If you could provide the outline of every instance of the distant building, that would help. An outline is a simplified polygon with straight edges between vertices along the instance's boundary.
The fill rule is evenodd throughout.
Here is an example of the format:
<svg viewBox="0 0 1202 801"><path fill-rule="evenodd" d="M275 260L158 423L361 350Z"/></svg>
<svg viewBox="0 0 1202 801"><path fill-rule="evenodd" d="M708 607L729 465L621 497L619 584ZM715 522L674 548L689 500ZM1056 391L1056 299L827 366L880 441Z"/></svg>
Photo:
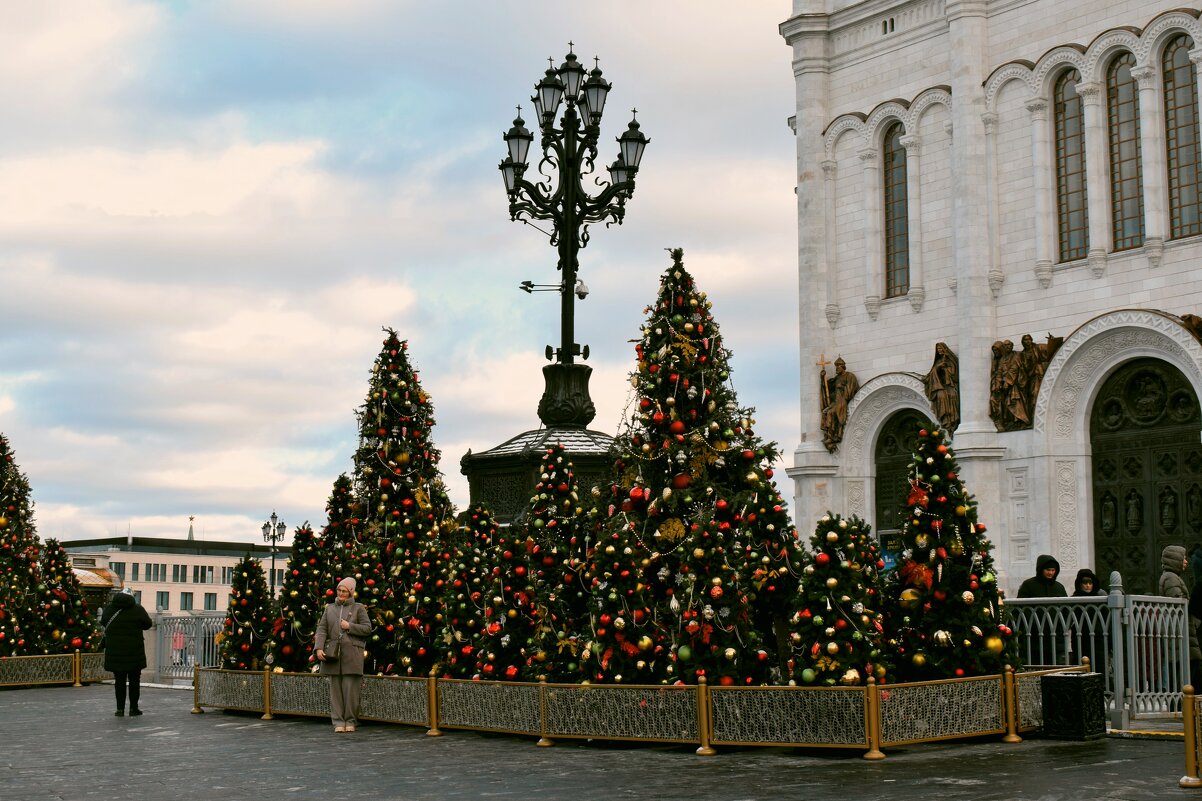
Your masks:
<svg viewBox="0 0 1202 801"><path fill-rule="evenodd" d="M234 566L248 553L264 563L265 574L270 572L270 547L262 544L187 540L170 538L119 536L62 542L75 568L94 572L106 571L116 577L110 588L128 587L132 589L137 600L151 612L182 613L197 611L221 611L225 609L230 591ZM277 549L275 587L281 588L289 551Z"/></svg>

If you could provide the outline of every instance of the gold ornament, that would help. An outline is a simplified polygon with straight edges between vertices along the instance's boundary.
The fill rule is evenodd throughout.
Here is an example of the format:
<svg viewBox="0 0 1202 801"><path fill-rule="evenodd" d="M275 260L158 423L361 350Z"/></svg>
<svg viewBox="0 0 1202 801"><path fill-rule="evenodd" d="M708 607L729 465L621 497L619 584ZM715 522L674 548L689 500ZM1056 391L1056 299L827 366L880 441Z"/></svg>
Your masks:
<svg viewBox="0 0 1202 801"><path fill-rule="evenodd" d="M951 644L951 635L946 630L938 630L933 633L933 638L936 644L942 647L949 647Z"/></svg>
<svg viewBox="0 0 1202 801"><path fill-rule="evenodd" d="M921 600L921 595L920 591L914 588L907 588L901 592L899 601L902 607L908 609L913 609L917 607Z"/></svg>
<svg viewBox="0 0 1202 801"><path fill-rule="evenodd" d="M911 660L912 666L920 668L926 664L926 656L920 652L912 655Z"/></svg>
<svg viewBox="0 0 1202 801"><path fill-rule="evenodd" d="M840 648L839 644L833 641L827 643L826 647L826 651L830 654L837 654Z"/></svg>
<svg viewBox="0 0 1202 801"><path fill-rule="evenodd" d="M677 518L669 518L662 523L659 527L658 532L661 537L670 542L674 542L684 537L686 532L683 522Z"/></svg>
<svg viewBox="0 0 1202 801"><path fill-rule="evenodd" d="M975 600L974 594L970 591L964 591L961 596L963 603L967 605L971 605Z"/></svg>
<svg viewBox="0 0 1202 801"><path fill-rule="evenodd" d="M1001 654L1004 649L1004 641L999 637L995 636L991 636L985 639L984 643L985 649L996 655Z"/></svg>

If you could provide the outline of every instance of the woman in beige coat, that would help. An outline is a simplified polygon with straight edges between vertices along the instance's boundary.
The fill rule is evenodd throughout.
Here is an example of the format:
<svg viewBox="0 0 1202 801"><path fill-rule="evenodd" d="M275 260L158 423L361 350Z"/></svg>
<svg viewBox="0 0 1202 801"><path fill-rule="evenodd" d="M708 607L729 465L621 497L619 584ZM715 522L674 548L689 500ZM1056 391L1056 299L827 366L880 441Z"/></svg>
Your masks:
<svg viewBox="0 0 1202 801"><path fill-rule="evenodd" d="M371 634L371 625L365 607L353 600L356 583L352 577L341 579L336 588L336 601L328 605L318 623L315 634L315 649L321 674L329 676L331 718L337 732L354 732L356 727L364 665L365 638ZM334 642L338 643L337 658L326 661L326 647L334 648Z"/></svg>

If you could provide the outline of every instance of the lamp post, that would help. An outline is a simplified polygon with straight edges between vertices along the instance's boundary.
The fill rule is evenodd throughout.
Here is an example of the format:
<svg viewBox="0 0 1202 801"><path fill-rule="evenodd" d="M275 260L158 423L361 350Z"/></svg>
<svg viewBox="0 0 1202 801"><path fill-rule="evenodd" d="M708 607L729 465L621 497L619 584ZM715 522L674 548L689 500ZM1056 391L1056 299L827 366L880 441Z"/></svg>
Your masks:
<svg viewBox="0 0 1202 801"><path fill-rule="evenodd" d="M588 73L571 51L557 69L552 61L532 98L542 153L535 176L527 179L528 155L535 136L525 126L520 105L512 127L503 135L509 153L499 166L508 196L512 221L548 220L553 224L549 242L558 249L559 284L536 285L528 281L521 284L524 291L558 291L561 295L561 339L559 349L547 348L547 358L556 361L543 369L548 384L539 406L539 417L548 425L586 425L596 415L586 387L591 368L575 364L577 354L587 359L587 350L574 342L574 300L588 295L588 288L577 278L578 254L589 242L589 226L594 223L622 224L626 202L633 194L637 171L648 140L641 132L637 118L632 118L625 132L618 138L619 155L608 167L608 179L595 177L600 125L611 84L603 78L599 65ZM590 180L598 192L590 194L586 182Z"/></svg>
<svg viewBox="0 0 1202 801"><path fill-rule="evenodd" d="M279 519L274 509L269 520L262 525L262 533L265 542L270 544L271 565L270 574L270 592L274 605L276 596L275 587L275 560L277 544L286 536L286 524Z"/></svg>

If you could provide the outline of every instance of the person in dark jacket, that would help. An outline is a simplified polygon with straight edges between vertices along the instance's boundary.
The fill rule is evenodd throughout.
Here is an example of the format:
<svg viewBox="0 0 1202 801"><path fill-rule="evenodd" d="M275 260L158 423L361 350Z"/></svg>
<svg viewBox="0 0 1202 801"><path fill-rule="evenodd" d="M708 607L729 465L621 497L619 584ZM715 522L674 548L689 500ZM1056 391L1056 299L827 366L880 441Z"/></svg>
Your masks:
<svg viewBox="0 0 1202 801"><path fill-rule="evenodd" d="M1060 566L1057 560L1050 555L1042 554L1037 557L1036 572L1034 576L1026 580L1021 584L1017 594L1017 598L1046 598L1067 597L1068 593L1062 584L1057 580L1060 570Z"/></svg>
<svg viewBox="0 0 1202 801"><path fill-rule="evenodd" d="M125 715L127 693L131 716L139 716L143 714L139 707L140 689L140 673L147 665L143 636L143 632L151 628L152 622L146 610L136 602L131 590L127 588L115 595L103 611L99 622L104 632L105 655L104 668L115 675L116 716L121 717Z"/></svg>
<svg viewBox="0 0 1202 801"><path fill-rule="evenodd" d="M1094 572L1088 568L1083 568L1078 571L1074 586L1075 588L1072 597L1095 596L1104 596L1107 594L1101 587L1098 578Z"/></svg>
<svg viewBox="0 0 1202 801"><path fill-rule="evenodd" d="M1170 598L1189 598L1189 593L1182 574L1188 566L1186 550L1183 546L1171 545L1165 547L1162 552L1162 571L1158 584L1158 594ZM1190 683L1202 681L1202 648L1200 648L1197 629L1192 620L1188 630L1188 649L1190 664Z"/></svg>

